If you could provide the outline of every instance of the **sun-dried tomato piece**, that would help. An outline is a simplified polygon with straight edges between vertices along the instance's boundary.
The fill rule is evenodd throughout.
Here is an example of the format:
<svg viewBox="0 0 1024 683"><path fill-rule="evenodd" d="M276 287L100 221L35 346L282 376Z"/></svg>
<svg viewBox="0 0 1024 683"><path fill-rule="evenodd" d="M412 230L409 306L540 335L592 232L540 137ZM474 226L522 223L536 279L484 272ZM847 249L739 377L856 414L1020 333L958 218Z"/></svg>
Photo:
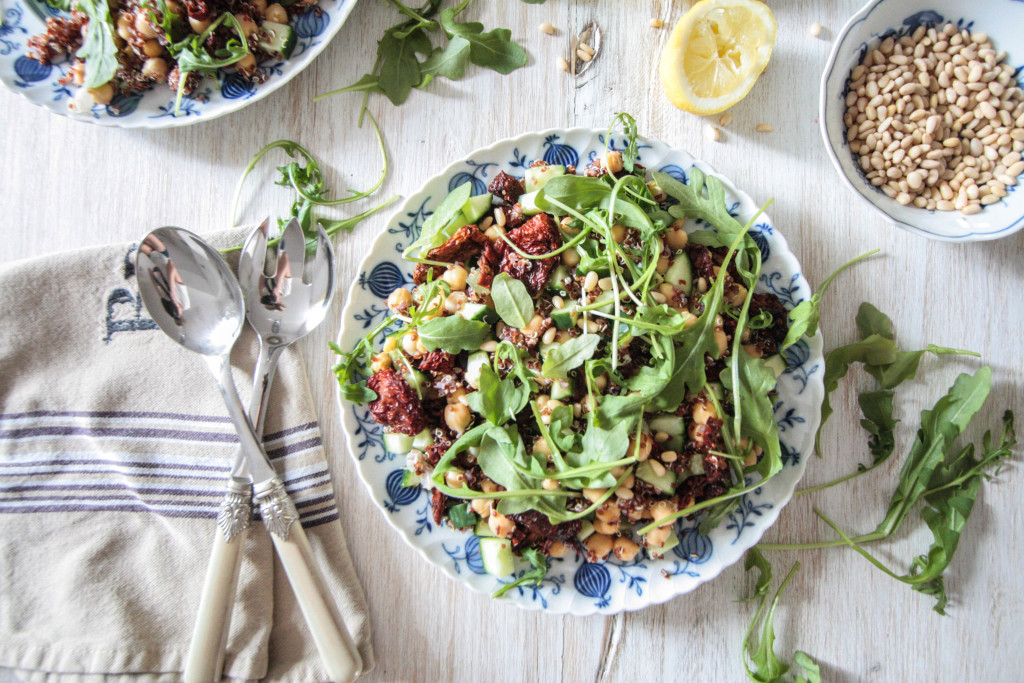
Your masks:
<svg viewBox="0 0 1024 683"><path fill-rule="evenodd" d="M502 171L495 176L487 190L502 199L503 203L507 205L514 205L525 191L521 181Z"/></svg>
<svg viewBox="0 0 1024 683"><path fill-rule="evenodd" d="M390 427L392 431L410 435L416 435L428 425L423 405L415 391L398 373L388 367L377 372L367 381L367 386L378 394L378 398L368 404L372 416L377 423Z"/></svg>
<svg viewBox="0 0 1024 683"><path fill-rule="evenodd" d="M543 545L545 541L552 541L567 542L576 537L582 528L582 522L578 520L572 520L555 525L551 524L545 515L534 510L529 510L522 513L517 513L508 515L516 524L512 537L513 549L517 550L521 547L531 547Z"/></svg>
<svg viewBox="0 0 1024 683"><path fill-rule="evenodd" d="M520 227L508 233L508 239L520 249L530 255L538 255L550 252L561 246L561 237L556 224L550 215L541 212ZM514 250L506 247L501 259L500 270L523 282L532 296L537 296L544 286L559 259L555 256L543 259L525 259Z"/></svg>
<svg viewBox="0 0 1024 683"><path fill-rule="evenodd" d="M772 315L772 324L765 328L750 330L750 342L756 345L761 351L764 357L776 353L788 332L788 311L782 304L776 295L771 293L753 294L749 311L749 315L752 319L764 310Z"/></svg>
<svg viewBox="0 0 1024 683"><path fill-rule="evenodd" d="M468 225L462 227L442 245L428 252L426 258L430 260L451 263L459 262L465 263L480 253L489 242L485 235L474 225ZM428 272L433 269L435 280L445 271L445 267L439 266L429 266L425 264L417 264L413 275L414 283L418 285L426 281Z"/></svg>

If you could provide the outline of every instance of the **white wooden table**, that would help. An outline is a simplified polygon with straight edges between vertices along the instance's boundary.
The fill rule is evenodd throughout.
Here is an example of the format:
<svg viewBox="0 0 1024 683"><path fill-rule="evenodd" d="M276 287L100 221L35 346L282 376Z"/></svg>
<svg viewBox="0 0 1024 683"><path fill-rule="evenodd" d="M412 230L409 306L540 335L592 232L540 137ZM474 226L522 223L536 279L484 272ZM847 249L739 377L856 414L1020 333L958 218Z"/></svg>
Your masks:
<svg viewBox="0 0 1024 683"><path fill-rule="evenodd" d="M780 27L772 63L716 144L703 135L707 121L675 110L662 94L654 69L668 31L649 28L652 16L674 23L690 3L666 0L552 0L541 6L494 0L471 9L487 26L508 25L531 53L531 65L504 79L474 67L466 81L434 83L399 108L373 98L394 166L378 197L409 193L455 158L506 136L552 127L607 125L615 111L633 112L643 134L679 146L714 165L760 202L774 198L770 213L815 283L857 253L879 246L885 254L853 269L827 294L822 315L827 348L855 339L855 308L866 299L891 315L906 349L932 343L978 350L995 371L995 388L978 427L995 427L1004 407L1023 415L1024 232L997 242L957 245L926 241L886 225L843 186L828 160L817 127L818 80L834 35L860 1L771 3ZM303 142L326 163L334 186L367 186L379 172L372 132L354 128L359 95L341 96L313 105L312 95L355 81L373 62L376 38L394 21L395 12L381 0L362 0L338 37L313 66L273 96L229 117L177 130L137 131L103 129L48 114L7 91L0 91L0 153L4 166L0 211L3 221L0 260L7 261L80 246L135 239L152 227L169 223L207 232L229 224L229 200L241 169L260 146L279 137ZM359 484L339 424L327 341L337 333L329 323L303 343L354 560L369 599L378 665L368 680L743 680L739 643L755 608L735 602L752 582L738 565L694 592L663 605L613 618L555 617L516 609L470 592L424 562L390 530ZM802 564L778 617L778 651L788 658L797 647L817 657L829 681L1021 680L1020 638L1024 633L1024 511L1024 480L1016 463L984 488L947 579L952 601L948 618L933 613L932 600L884 576L847 549L771 554L778 578L797 558ZM902 459L898 457L882 469L841 488L795 500L765 539L791 542L831 537L811 511L817 505L848 529L867 531L881 518ZM856 388L864 376L855 370L833 399L838 411L824 433L824 459L811 460L805 481L815 484L845 473L869 458L856 407ZM896 452L905 452L922 407L930 407L957 374L978 362L927 358L919 380L903 391L897 408L905 423ZM589 73L575 84L554 67L558 56L568 52L568 34L594 19L604 28L604 51ZM348 282L387 217L378 215L338 242L341 279ZM881 558L898 566L927 549L930 536L913 514L897 542L878 548ZM276 187L246 209L245 219L287 210L290 197ZM544 20L561 29L557 37L543 35L535 27ZM826 27L820 39L807 34L814 20ZM753 132L759 121L775 125L773 134Z"/></svg>

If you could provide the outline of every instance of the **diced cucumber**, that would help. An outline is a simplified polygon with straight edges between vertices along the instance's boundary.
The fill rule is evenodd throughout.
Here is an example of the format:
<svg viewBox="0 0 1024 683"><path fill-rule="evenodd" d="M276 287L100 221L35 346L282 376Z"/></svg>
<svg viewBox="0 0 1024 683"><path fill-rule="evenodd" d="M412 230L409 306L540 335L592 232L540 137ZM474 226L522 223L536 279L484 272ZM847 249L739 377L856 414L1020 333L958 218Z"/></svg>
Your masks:
<svg viewBox="0 0 1024 683"><path fill-rule="evenodd" d="M481 518L477 523L474 529L474 534L479 537L496 537L496 534L491 529L486 519Z"/></svg>
<svg viewBox="0 0 1024 683"><path fill-rule="evenodd" d="M476 321L481 321L490 324L496 323L499 319L495 309L484 304L470 302L465 304L459 311L459 315L467 320Z"/></svg>
<svg viewBox="0 0 1024 683"><path fill-rule="evenodd" d="M413 437L412 448L423 451L434 444L434 438L431 429L426 428Z"/></svg>
<svg viewBox="0 0 1024 683"><path fill-rule="evenodd" d="M647 550L649 555L660 557L665 555L669 551L679 544L679 539L674 529L673 529L663 545L659 547L648 546Z"/></svg>
<svg viewBox="0 0 1024 683"><path fill-rule="evenodd" d="M577 535L577 540L582 542L587 538L594 533L595 530L592 522L588 520L582 520L581 528Z"/></svg>
<svg viewBox="0 0 1024 683"><path fill-rule="evenodd" d="M638 465L635 471L635 476L640 479L650 484L663 493L670 494L674 492L677 479L677 475L674 471L666 469L665 473L659 476L655 473L649 460L643 462Z"/></svg>
<svg viewBox="0 0 1024 683"><path fill-rule="evenodd" d="M493 195L489 193L479 195L471 196L462 209L463 215L470 224L475 224L479 221L491 210Z"/></svg>
<svg viewBox="0 0 1024 683"><path fill-rule="evenodd" d="M289 25L269 21L265 21L261 26L263 38L258 44L261 49L271 54L277 55L285 59L291 55L296 43L296 34L293 28Z"/></svg>
<svg viewBox="0 0 1024 683"><path fill-rule="evenodd" d="M403 471L402 486L406 488L411 488L419 486L421 483L421 476L410 470Z"/></svg>
<svg viewBox="0 0 1024 683"><path fill-rule="evenodd" d="M553 309L550 314L553 323L558 329L562 330L571 329L576 323L578 316L577 308L574 304L560 309Z"/></svg>
<svg viewBox="0 0 1024 683"><path fill-rule="evenodd" d="M771 369L777 378L783 374L787 368L786 360L779 354L775 354L763 360L770 370Z"/></svg>
<svg viewBox="0 0 1024 683"><path fill-rule="evenodd" d="M682 436L684 432L685 427L683 418L675 415L666 414L648 418L647 423L652 432L663 432L673 436Z"/></svg>
<svg viewBox="0 0 1024 683"><path fill-rule="evenodd" d="M572 378L567 379L556 379L552 381L550 392L550 398L553 400L558 400L571 399L574 394L574 382Z"/></svg>
<svg viewBox="0 0 1024 683"><path fill-rule="evenodd" d="M564 284L564 280L570 276L570 271L565 265L559 264L553 270L546 284L546 289L554 294L566 296L567 294Z"/></svg>
<svg viewBox="0 0 1024 683"><path fill-rule="evenodd" d="M383 436L384 449L388 452L397 455L404 455L413 449L413 437L411 436L399 433L385 433Z"/></svg>
<svg viewBox="0 0 1024 683"><path fill-rule="evenodd" d="M469 355L467 362L464 378L468 385L475 389L479 389L480 377L482 368L490 363L489 353L482 351L478 351Z"/></svg>
<svg viewBox="0 0 1024 683"><path fill-rule="evenodd" d="M705 473L703 459L695 456L691 458L690 467L690 471L693 476L700 476Z"/></svg>
<svg viewBox="0 0 1024 683"><path fill-rule="evenodd" d="M521 195L519 199L519 203L524 216L532 216L541 213L542 209L538 207L536 202L538 194L538 192L534 191Z"/></svg>
<svg viewBox="0 0 1024 683"><path fill-rule="evenodd" d="M524 188L527 193L531 193L540 189L552 178L565 175L566 171L566 167L561 165L545 165L526 169L524 176Z"/></svg>
<svg viewBox="0 0 1024 683"><path fill-rule="evenodd" d="M592 310L598 311L611 314L614 310L615 292L610 290L601 292L590 305L598 305L600 306Z"/></svg>
<svg viewBox="0 0 1024 683"><path fill-rule="evenodd" d="M480 537L479 542L479 548L484 569L487 573L497 577L503 577L512 573L514 569L514 563L511 540L497 537Z"/></svg>
<svg viewBox="0 0 1024 683"><path fill-rule="evenodd" d="M670 265L664 276L664 280L683 292L688 296L691 294L693 282L693 272L692 265L688 257L685 253L679 253L674 256Z"/></svg>

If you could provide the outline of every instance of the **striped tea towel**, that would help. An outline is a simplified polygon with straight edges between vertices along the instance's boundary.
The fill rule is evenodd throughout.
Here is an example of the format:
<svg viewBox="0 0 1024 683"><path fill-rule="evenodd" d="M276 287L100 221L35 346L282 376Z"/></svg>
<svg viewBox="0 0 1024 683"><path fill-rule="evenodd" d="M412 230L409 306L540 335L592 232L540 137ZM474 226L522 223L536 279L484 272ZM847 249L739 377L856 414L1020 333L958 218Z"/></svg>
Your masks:
<svg viewBox="0 0 1024 683"><path fill-rule="evenodd" d="M147 316L135 286L132 245L88 249L0 267L0 587L0 668L16 680L180 680L216 526L215 520L237 439L213 379L202 359L167 339ZM373 664L365 599L348 555L302 359L293 349L281 359L266 420L267 450L294 499L328 585L368 667ZM266 531L257 521L248 537L225 660L224 674L232 678L319 682L327 678ZM247 404L257 343L248 327L235 348L236 384ZM235 230L211 240L216 247L239 243L242 234Z"/></svg>

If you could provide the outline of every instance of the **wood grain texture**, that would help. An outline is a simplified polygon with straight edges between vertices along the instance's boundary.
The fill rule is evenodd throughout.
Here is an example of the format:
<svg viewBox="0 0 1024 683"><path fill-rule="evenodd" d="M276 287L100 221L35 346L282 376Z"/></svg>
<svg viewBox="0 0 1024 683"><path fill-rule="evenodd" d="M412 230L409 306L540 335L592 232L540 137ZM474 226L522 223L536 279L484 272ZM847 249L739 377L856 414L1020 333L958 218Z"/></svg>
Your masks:
<svg viewBox="0 0 1024 683"><path fill-rule="evenodd" d="M703 135L708 121L675 110L661 93L654 69L668 31L649 28L652 16L673 24L690 4L665 0L550 0L543 6L492 0L470 10L487 25L508 25L531 53L530 66L503 79L474 67L465 82L435 82L400 108L372 99L393 161L392 172L378 197L410 193L451 161L498 139L548 127L605 126L617 110L635 113L641 132L704 158L760 202L775 199L769 210L814 283L855 255L878 246L884 253L846 274L825 298L822 315L827 347L853 340L856 307L867 299L892 316L902 345L916 348L928 342L978 350L995 371L996 386L975 434L994 426L1006 406L1024 417L1022 343L1024 233L991 243L952 245L924 240L886 225L843 185L828 161L817 127L818 80L835 33L860 4L858 0L771 2L780 27L771 66L745 101L737 105L720 144ZM91 244L136 239L153 226L172 224L208 232L231 222L229 203L239 173L257 149L272 139L291 138L306 144L327 164L334 186L362 188L379 170L371 130L354 128L359 95L344 95L313 105L311 96L355 81L371 64L376 39L393 20L394 10L380 0L362 0L335 41L311 67L275 95L229 117L177 130L131 131L104 129L53 116L6 91L0 93L0 144L5 167L1 207L4 261ZM739 565L685 597L616 619L553 617L500 604L451 582L401 542L366 496L344 447L326 343L338 330L329 323L303 342L348 538L370 604L378 663L367 681L743 680L739 644L754 607L734 602L750 586ZM1024 484L1019 465L1012 465L983 491L947 580L953 603L946 619L932 612L931 600L889 579L847 550L772 554L779 575L796 559L802 563L778 617L779 653L802 649L818 658L829 681L1020 680L1019 642L1024 630L1024 511ZM880 471L828 492L796 499L765 538L775 541L813 540L829 536L811 510L817 505L850 530L869 530L880 518L900 464L898 457ZM824 458L810 462L805 482L818 483L847 472L868 456L856 409L856 391L865 378L854 371L833 399L838 411L823 434ZM979 366L977 361L927 358L922 378L901 392L899 450L908 445L921 408L930 406L959 372ZM593 67L574 83L554 65L568 51L569 35L593 19L603 27L604 46ZM380 214L337 242L341 279L349 282L387 216ZM927 547L929 533L914 520L879 556L900 566ZM285 209L289 198L281 189L248 190L243 219ZM543 20L560 29L553 38L536 30ZM807 33L814 20L826 28L817 40ZM773 134L753 132L759 121L775 125ZM618 642L602 669L603 651Z"/></svg>

